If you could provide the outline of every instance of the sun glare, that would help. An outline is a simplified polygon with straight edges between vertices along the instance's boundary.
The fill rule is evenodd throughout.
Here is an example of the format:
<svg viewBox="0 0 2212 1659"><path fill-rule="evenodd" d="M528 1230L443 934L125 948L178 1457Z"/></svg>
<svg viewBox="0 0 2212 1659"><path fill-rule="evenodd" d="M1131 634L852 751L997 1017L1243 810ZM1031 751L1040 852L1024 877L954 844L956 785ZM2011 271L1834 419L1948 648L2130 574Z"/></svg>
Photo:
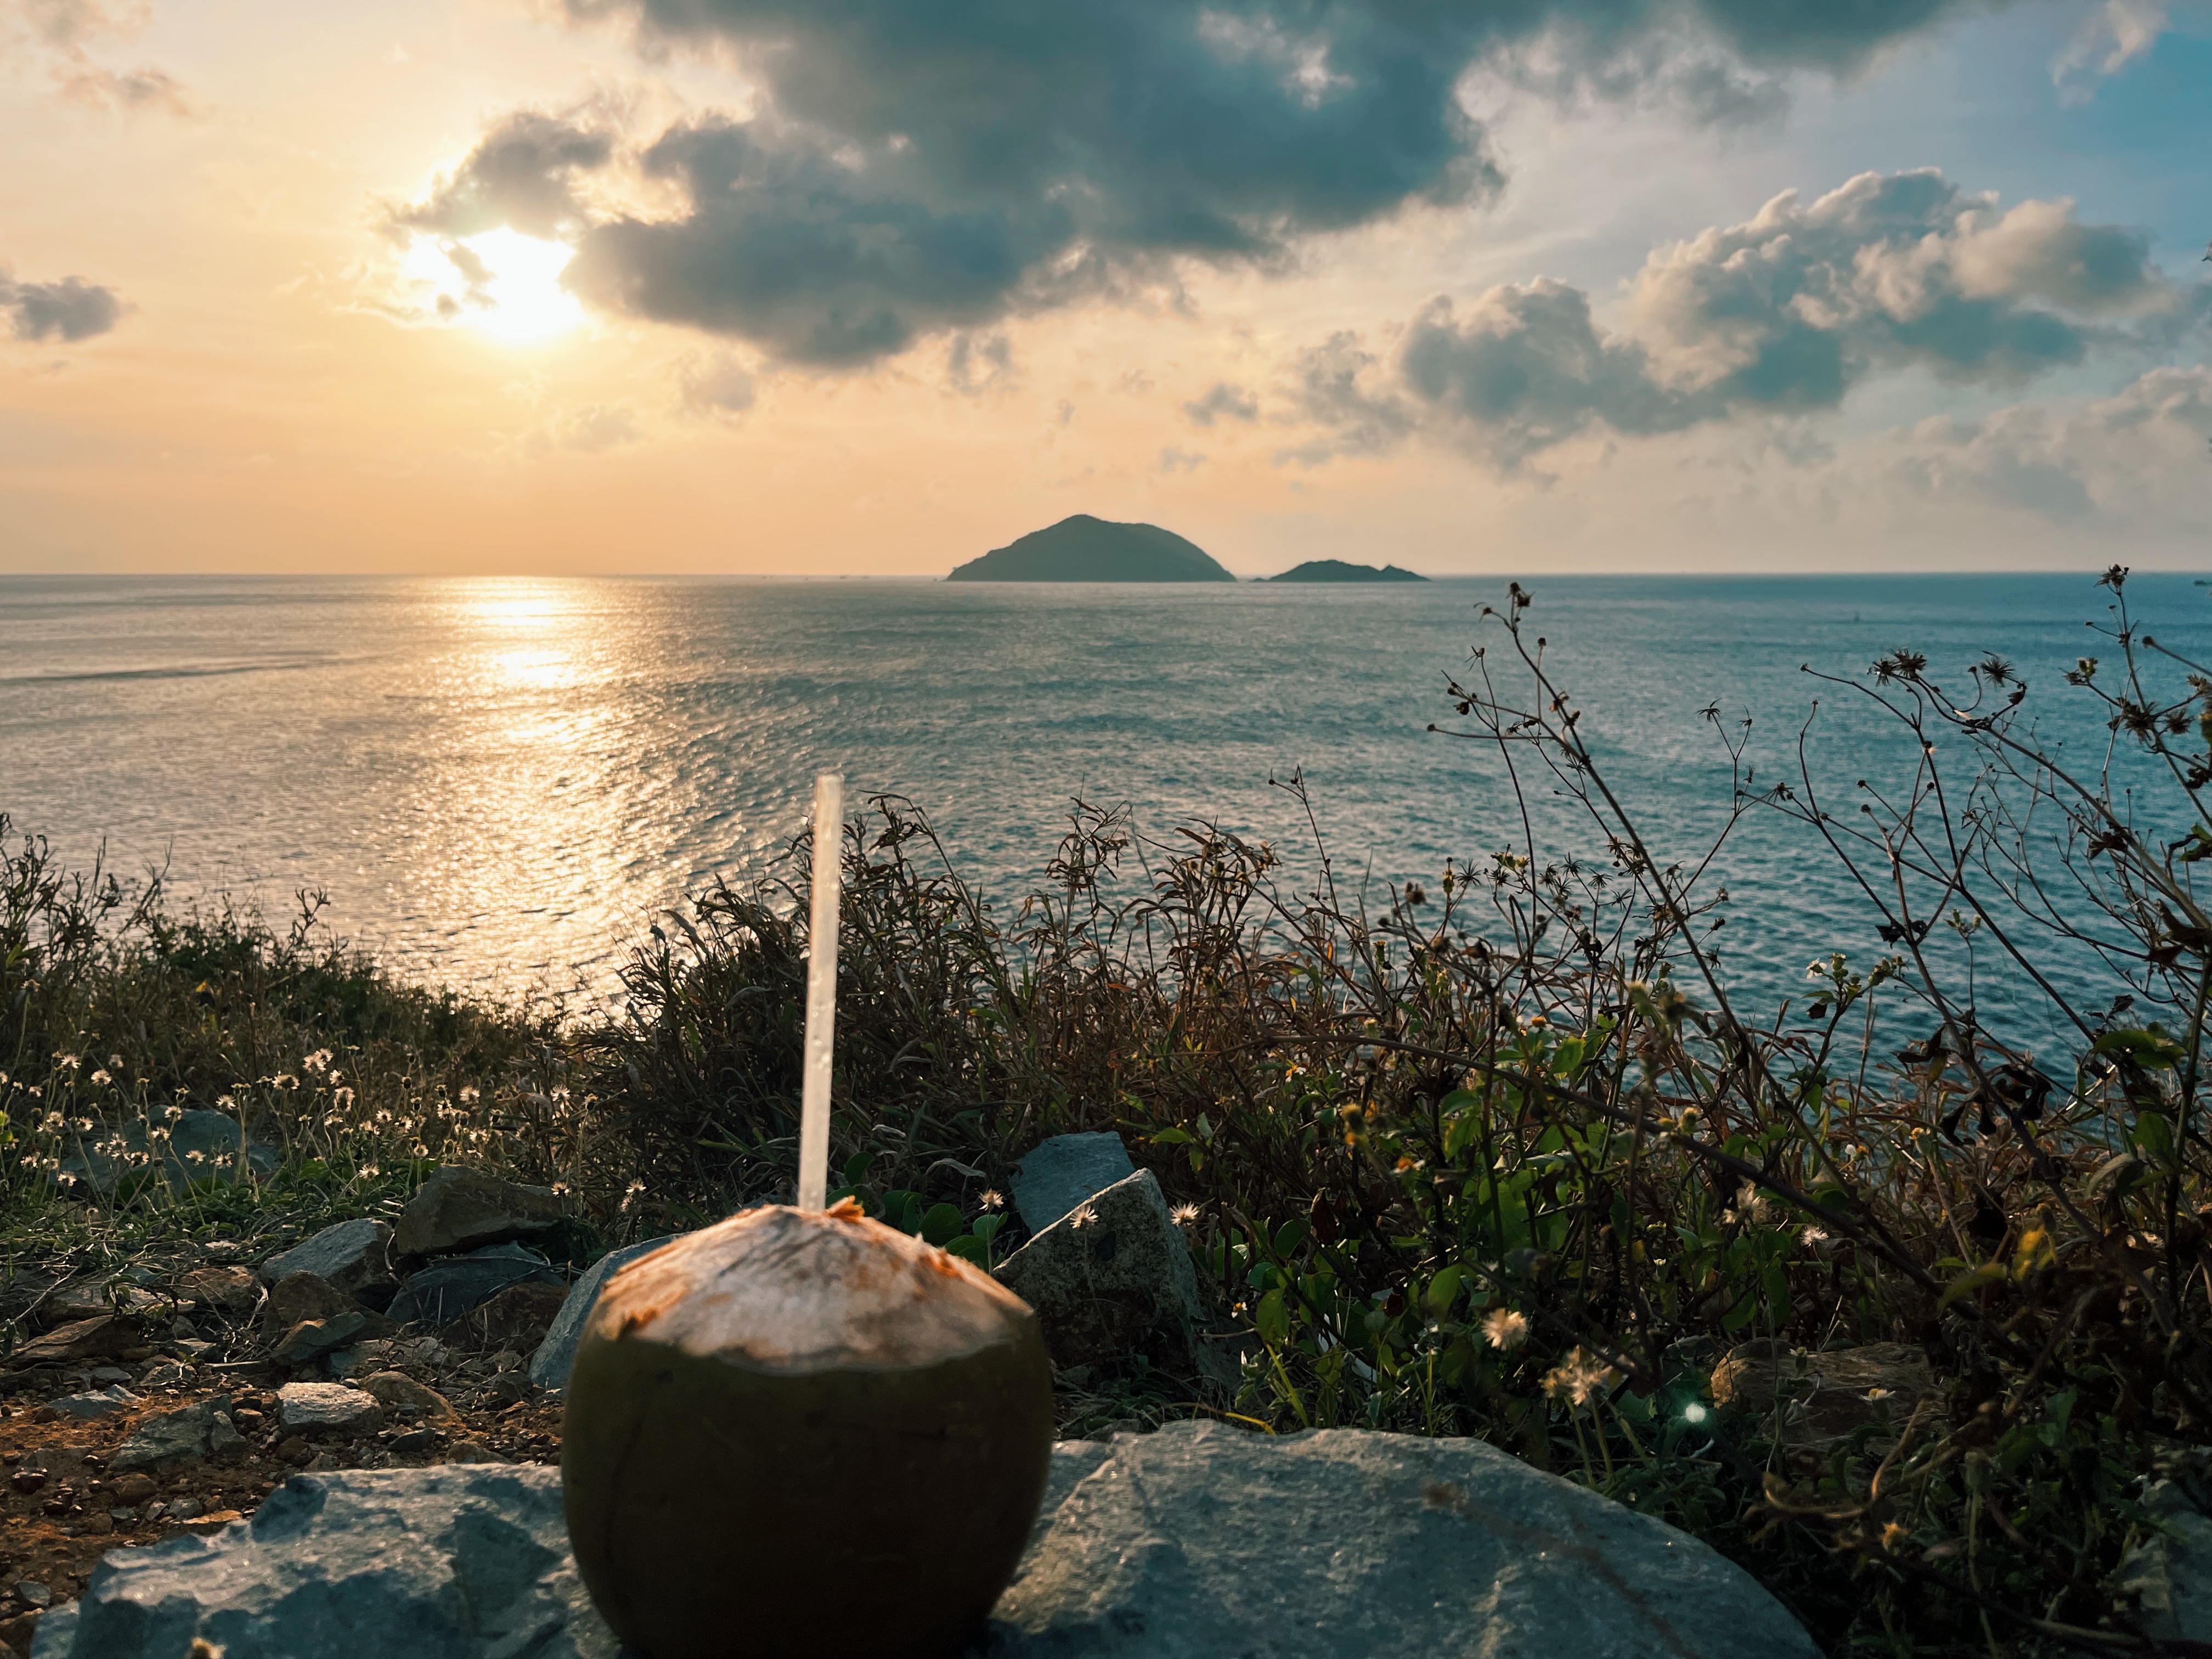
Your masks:
<svg viewBox="0 0 2212 1659"><path fill-rule="evenodd" d="M451 242L419 237L410 246L403 264L404 275L435 290L434 308L439 319L467 325L502 343L516 345L539 343L568 331L583 319L582 307L559 280L574 255L573 248L502 228Z"/></svg>

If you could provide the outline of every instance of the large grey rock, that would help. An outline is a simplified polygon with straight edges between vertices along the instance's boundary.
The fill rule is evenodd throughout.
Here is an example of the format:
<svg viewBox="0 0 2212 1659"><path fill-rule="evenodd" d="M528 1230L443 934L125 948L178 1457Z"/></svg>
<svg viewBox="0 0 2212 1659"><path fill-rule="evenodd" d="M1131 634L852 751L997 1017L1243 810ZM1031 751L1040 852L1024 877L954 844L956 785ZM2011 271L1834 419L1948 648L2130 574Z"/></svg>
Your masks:
<svg viewBox="0 0 2212 1659"><path fill-rule="evenodd" d="M170 1132L161 1146L160 1161L169 1185L179 1190L193 1182L213 1179L227 1183L239 1178L234 1162L242 1151L253 1176L273 1175L281 1159L276 1149L250 1140L239 1121L222 1112L191 1109L166 1125ZM135 1118L118 1131L128 1152L121 1160L88 1146L83 1152L62 1160L60 1168L103 1194L111 1188L118 1175L137 1166L131 1156L149 1152L149 1138L146 1121ZM105 1129L98 1135L102 1143L112 1137Z"/></svg>
<svg viewBox="0 0 2212 1659"><path fill-rule="evenodd" d="M1012 1183L1016 1210L1027 1231L1034 1235L1055 1224L1085 1200L1134 1174L1134 1167L1119 1135L1103 1132L1059 1135L1045 1140L1018 1162Z"/></svg>
<svg viewBox="0 0 2212 1659"><path fill-rule="evenodd" d="M1205 1315L1188 1248L1151 1171L1139 1171L1103 1190L1037 1234L996 1269L994 1276L1030 1304L1038 1316L1053 1362L1059 1368L1117 1362L1139 1354L1167 1375L1228 1386L1235 1382L1234 1368L1218 1351L1200 1340Z"/></svg>
<svg viewBox="0 0 2212 1659"><path fill-rule="evenodd" d="M994 1610L983 1651L999 1659L1084 1655L1085 1659L1426 1659L1462 1655L1589 1659L1812 1659L1819 1651L1791 1617L1743 1571L1693 1538L1478 1442L1328 1431L1273 1438L1212 1424L1185 1424L1148 1436L1122 1436L1058 1506Z"/></svg>
<svg viewBox="0 0 2212 1659"><path fill-rule="evenodd" d="M433 1173L403 1209L393 1233L392 1249L403 1256L424 1257L467 1250L542 1233L558 1224L567 1213L563 1200L549 1188L521 1185L477 1170L447 1165Z"/></svg>
<svg viewBox="0 0 2212 1659"><path fill-rule="evenodd" d="M232 1401L227 1395L141 1420L112 1458L109 1468L117 1472L157 1468L204 1457L210 1453L210 1436L217 1416L222 1413L227 1421Z"/></svg>
<svg viewBox="0 0 2212 1659"><path fill-rule="evenodd" d="M1693 1539L1479 1443L1331 1431L1273 1438L1206 1423L1055 1448L1043 1511L1017 1573L969 1659L1815 1659L1815 1646L1751 1577ZM174 1659L202 1636L232 1659L616 1659L616 1644L586 1599L568 1554L557 1471L545 1466L453 1466L293 1477L246 1522L107 1557L78 1603L44 1616L32 1659Z"/></svg>
<svg viewBox="0 0 2212 1659"><path fill-rule="evenodd" d="M228 1659L615 1659L618 1646L590 1606L568 1553L557 1469L542 1466L453 1465L425 1469L295 1475L264 1501L255 1516L207 1537L180 1536L149 1548L114 1552L96 1569L81 1601L43 1616L32 1651L41 1659L178 1659L202 1636Z"/></svg>
<svg viewBox="0 0 2212 1659"><path fill-rule="evenodd" d="M364 1217L341 1223L319 1231L301 1243L261 1264L259 1276L272 1285L295 1273L310 1273L358 1301L377 1308L388 1302L398 1282L389 1257L392 1228L375 1218Z"/></svg>
<svg viewBox="0 0 2212 1659"><path fill-rule="evenodd" d="M2135 1546L2121 1561L2118 1589L2136 1597L2142 1632L2161 1641L2212 1642L2212 1522L2189 1501L2184 1483L2160 1480L2149 1485L2142 1506L2160 1529Z"/></svg>
<svg viewBox="0 0 2212 1659"><path fill-rule="evenodd" d="M677 1234L616 1249L599 1260L573 1284L542 1345L534 1352L528 1369L531 1380L538 1388L557 1393L564 1390L586 1322L605 1282L620 1268L671 1242Z"/></svg>
<svg viewBox="0 0 2212 1659"><path fill-rule="evenodd" d="M516 1243L483 1248L468 1255L439 1261L408 1277L388 1307L392 1320L443 1328L512 1285L520 1283L562 1284L562 1275L543 1257Z"/></svg>
<svg viewBox="0 0 2212 1659"><path fill-rule="evenodd" d="M106 1389L59 1397L48 1402L50 1409L62 1416L78 1420L95 1419L125 1410L138 1402L138 1397L120 1384L112 1384Z"/></svg>

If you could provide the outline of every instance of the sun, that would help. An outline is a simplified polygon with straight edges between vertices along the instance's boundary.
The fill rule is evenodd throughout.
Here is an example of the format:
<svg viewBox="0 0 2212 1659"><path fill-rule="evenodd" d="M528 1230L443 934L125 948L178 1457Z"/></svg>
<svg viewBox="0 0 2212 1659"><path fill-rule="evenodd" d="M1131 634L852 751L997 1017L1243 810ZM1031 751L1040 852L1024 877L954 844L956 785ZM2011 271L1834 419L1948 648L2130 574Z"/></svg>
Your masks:
<svg viewBox="0 0 2212 1659"><path fill-rule="evenodd" d="M503 344L526 345L544 343L571 331L584 319L583 307L559 280L575 252L565 244L526 235L505 227L453 240L416 238L405 255L402 267L404 276L436 290L435 313L441 321L466 325Z"/></svg>

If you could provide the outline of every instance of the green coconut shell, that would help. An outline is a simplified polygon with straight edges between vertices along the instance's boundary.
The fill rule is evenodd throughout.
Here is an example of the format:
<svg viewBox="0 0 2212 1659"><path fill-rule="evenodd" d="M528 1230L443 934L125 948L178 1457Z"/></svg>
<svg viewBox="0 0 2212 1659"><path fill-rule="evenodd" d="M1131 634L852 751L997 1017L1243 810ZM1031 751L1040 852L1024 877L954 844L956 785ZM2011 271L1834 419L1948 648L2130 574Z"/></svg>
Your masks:
<svg viewBox="0 0 2212 1659"><path fill-rule="evenodd" d="M1049 1362L1036 1316L1024 1302L958 1258L872 1221L848 1202L824 1213L778 1207L747 1212L626 1266L604 1288L580 1341L567 1392L562 1439L563 1503L583 1582L617 1636L648 1659L785 1659L822 1652L864 1652L877 1659L942 1659L962 1650L1012 1577L1042 1502L1054 1430Z"/></svg>

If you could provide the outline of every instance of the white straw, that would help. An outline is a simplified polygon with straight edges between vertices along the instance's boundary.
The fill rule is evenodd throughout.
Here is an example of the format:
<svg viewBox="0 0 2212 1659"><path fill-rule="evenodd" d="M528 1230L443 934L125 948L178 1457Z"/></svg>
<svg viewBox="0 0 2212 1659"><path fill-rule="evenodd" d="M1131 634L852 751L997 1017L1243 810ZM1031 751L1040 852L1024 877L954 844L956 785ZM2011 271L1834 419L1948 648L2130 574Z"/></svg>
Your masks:
<svg viewBox="0 0 2212 1659"><path fill-rule="evenodd" d="M825 1208L838 939L842 780L839 774L819 774L816 785L810 945L798 1202L800 1209L817 1211Z"/></svg>

